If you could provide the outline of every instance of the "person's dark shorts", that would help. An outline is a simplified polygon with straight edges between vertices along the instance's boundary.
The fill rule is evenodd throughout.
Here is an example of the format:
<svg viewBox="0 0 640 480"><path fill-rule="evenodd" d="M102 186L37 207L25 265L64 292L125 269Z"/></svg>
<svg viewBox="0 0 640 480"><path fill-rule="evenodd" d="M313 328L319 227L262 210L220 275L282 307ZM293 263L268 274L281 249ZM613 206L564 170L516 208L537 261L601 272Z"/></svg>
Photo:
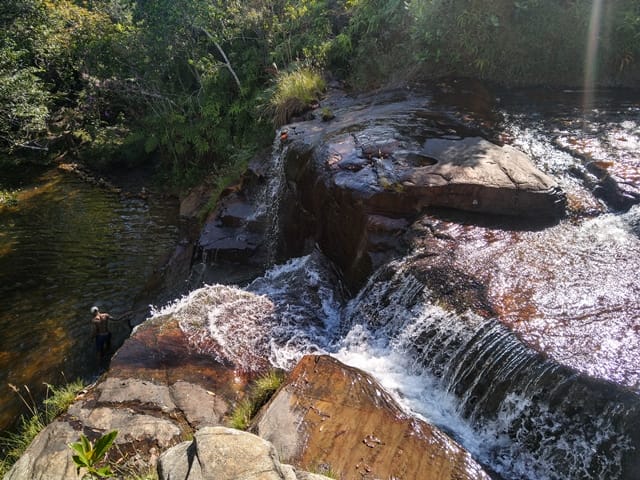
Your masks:
<svg viewBox="0 0 640 480"><path fill-rule="evenodd" d="M99 353L103 352L110 347L111 333L103 333L105 334L100 334L96 335L96 349Z"/></svg>

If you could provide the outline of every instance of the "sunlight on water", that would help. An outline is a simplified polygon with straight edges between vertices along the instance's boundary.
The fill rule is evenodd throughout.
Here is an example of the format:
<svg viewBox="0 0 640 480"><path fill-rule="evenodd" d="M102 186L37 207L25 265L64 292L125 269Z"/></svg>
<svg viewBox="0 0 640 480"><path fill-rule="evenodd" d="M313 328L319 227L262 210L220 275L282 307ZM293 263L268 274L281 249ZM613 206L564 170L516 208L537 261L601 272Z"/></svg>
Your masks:
<svg viewBox="0 0 640 480"><path fill-rule="evenodd" d="M594 0L593 2L589 26L585 58L585 65L584 88L585 92L583 109L586 114L592 108L593 102L593 90L596 84L597 62L598 50L603 17L602 12L603 0Z"/></svg>
<svg viewBox="0 0 640 480"><path fill-rule="evenodd" d="M527 341L561 362L591 375L615 381L640 390L640 334L640 279L636 273L640 268L640 239L634 229L640 215L640 208L636 206L624 215L607 214L578 224L564 223L540 232L492 232L492 242L487 242L487 232L480 227L470 228L455 236L456 264L485 282L490 296L501 318Z"/></svg>
<svg viewBox="0 0 640 480"><path fill-rule="evenodd" d="M311 255L291 260L285 264L274 267L262 277L257 279L244 290L234 287L218 285L206 286L161 309L154 311L156 315L166 316L170 315L176 318L193 346L202 352L211 354L220 362L230 361L239 367L248 371L264 369L268 362L277 367L289 369L305 354L322 352L330 344L340 317L340 300L333 291L337 283L334 273L326 266L330 263L316 251Z"/></svg>
<svg viewBox="0 0 640 480"><path fill-rule="evenodd" d="M390 275L382 271L346 307L335 291L339 282L325 258L317 252L273 268L246 289L217 285L206 286L156 312L157 316L176 317L193 346L223 362L232 361L237 367L248 370L265 368L270 364L289 369L306 353L332 353L341 361L369 372L409 411L440 427L467 448L475 458L488 465L505 479L521 478L533 480L588 478L592 475L615 475L628 444L619 424L620 411L616 405L588 399L589 394L573 376L563 373L528 350L509 332L495 321L482 318L470 312L461 315L445 311L432 303L433 294L411 275L405 261L392 263ZM586 403L584 414L569 414L579 401L572 397L568 404L559 396L554 406L540 394L550 388L549 399L566 387ZM609 448L616 445L614 454Z"/></svg>
<svg viewBox="0 0 640 480"><path fill-rule="evenodd" d="M43 382L55 384L72 381L78 376L90 377L96 374L100 367L96 359L91 331L89 308L96 303L115 316L130 310L160 258L172 248L177 238L177 205L161 199L145 201L123 197L87 184L74 177L56 170L40 170L33 172L25 167L15 174L16 180L4 175L0 182L4 188L19 189L17 205L0 209L0 324L3 334L0 338L0 428L9 427L23 406L6 384L27 385L37 398L43 388ZM129 332L127 324L112 324L114 339L125 337ZM19 185L6 185L11 180Z"/></svg>

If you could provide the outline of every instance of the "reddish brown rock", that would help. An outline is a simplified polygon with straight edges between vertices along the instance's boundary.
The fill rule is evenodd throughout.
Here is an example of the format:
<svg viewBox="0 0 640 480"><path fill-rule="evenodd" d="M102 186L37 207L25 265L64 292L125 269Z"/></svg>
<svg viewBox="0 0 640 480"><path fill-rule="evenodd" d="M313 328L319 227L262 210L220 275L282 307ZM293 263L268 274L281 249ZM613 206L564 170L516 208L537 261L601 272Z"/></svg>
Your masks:
<svg viewBox="0 0 640 480"><path fill-rule="evenodd" d="M293 239L306 235L312 237L327 255L341 267L351 287L359 287L371 271L404 250L401 221L411 219L426 208L444 208L484 214L537 218L552 222L565 213L566 198L554 180L536 168L525 154L511 147L489 142L474 121L459 118L426 95L397 92L393 95L344 101L332 107L337 117L330 123L315 120L291 126L285 161L285 169L288 191L287 204L298 204L297 211L304 211L307 219L306 228L300 228L298 220L283 221L285 243L294 244Z"/></svg>
<svg viewBox="0 0 640 480"><path fill-rule="evenodd" d="M343 480L356 480L382 478L415 479L420 478L439 479L486 479L490 478L465 450L436 428L406 415L392 398L367 373L344 365L329 356L305 356L291 373L286 383L254 422L254 429L260 436L273 443L284 461L311 471L334 471Z"/></svg>
<svg viewBox="0 0 640 480"><path fill-rule="evenodd" d="M201 353L192 346L176 320L169 319L152 319L139 326L132 337L125 342L112 359L108 376L111 378L140 380L172 386L178 382L186 382L197 385L216 394L217 399L228 404L234 403L252 378L246 371L237 368L231 363L224 364L216 361L210 353ZM211 349L215 348L212 342Z"/></svg>

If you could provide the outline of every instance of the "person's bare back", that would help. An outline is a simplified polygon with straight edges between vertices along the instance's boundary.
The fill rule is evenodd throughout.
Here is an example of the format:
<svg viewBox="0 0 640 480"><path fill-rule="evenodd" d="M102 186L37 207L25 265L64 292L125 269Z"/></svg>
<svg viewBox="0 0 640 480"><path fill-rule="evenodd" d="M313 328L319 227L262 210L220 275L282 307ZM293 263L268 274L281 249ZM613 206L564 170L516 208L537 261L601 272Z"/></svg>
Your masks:
<svg viewBox="0 0 640 480"><path fill-rule="evenodd" d="M108 321L111 316L107 313L96 313L93 318L92 321L96 330L95 334L105 334L109 333L108 325Z"/></svg>
<svg viewBox="0 0 640 480"><path fill-rule="evenodd" d="M111 316L107 313L100 313L98 307L91 307L91 313L93 314L92 323L94 326L94 333L96 344L96 352L99 359L106 355L110 348L111 334L108 327L108 323Z"/></svg>

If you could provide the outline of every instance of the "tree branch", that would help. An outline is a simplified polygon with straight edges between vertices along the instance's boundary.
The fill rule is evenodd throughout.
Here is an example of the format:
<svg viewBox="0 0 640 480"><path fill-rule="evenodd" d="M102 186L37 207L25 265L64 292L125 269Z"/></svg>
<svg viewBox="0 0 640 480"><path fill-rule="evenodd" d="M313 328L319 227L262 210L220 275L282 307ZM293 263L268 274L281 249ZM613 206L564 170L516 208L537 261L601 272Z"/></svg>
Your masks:
<svg viewBox="0 0 640 480"><path fill-rule="evenodd" d="M218 50L222 57L227 68L232 75L239 89L241 89L241 85L240 81L223 49L210 32L209 32L204 28L200 27L200 29L214 44Z"/></svg>
<svg viewBox="0 0 640 480"><path fill-rule="evenodd" d="M0 135L0 139L10 144L11 148L21 148L34 150L41 151L47 151L50 149L46 146L41 146L36 144L30 143L20 143L16 142L9 138L5 136Z"/></svg>

